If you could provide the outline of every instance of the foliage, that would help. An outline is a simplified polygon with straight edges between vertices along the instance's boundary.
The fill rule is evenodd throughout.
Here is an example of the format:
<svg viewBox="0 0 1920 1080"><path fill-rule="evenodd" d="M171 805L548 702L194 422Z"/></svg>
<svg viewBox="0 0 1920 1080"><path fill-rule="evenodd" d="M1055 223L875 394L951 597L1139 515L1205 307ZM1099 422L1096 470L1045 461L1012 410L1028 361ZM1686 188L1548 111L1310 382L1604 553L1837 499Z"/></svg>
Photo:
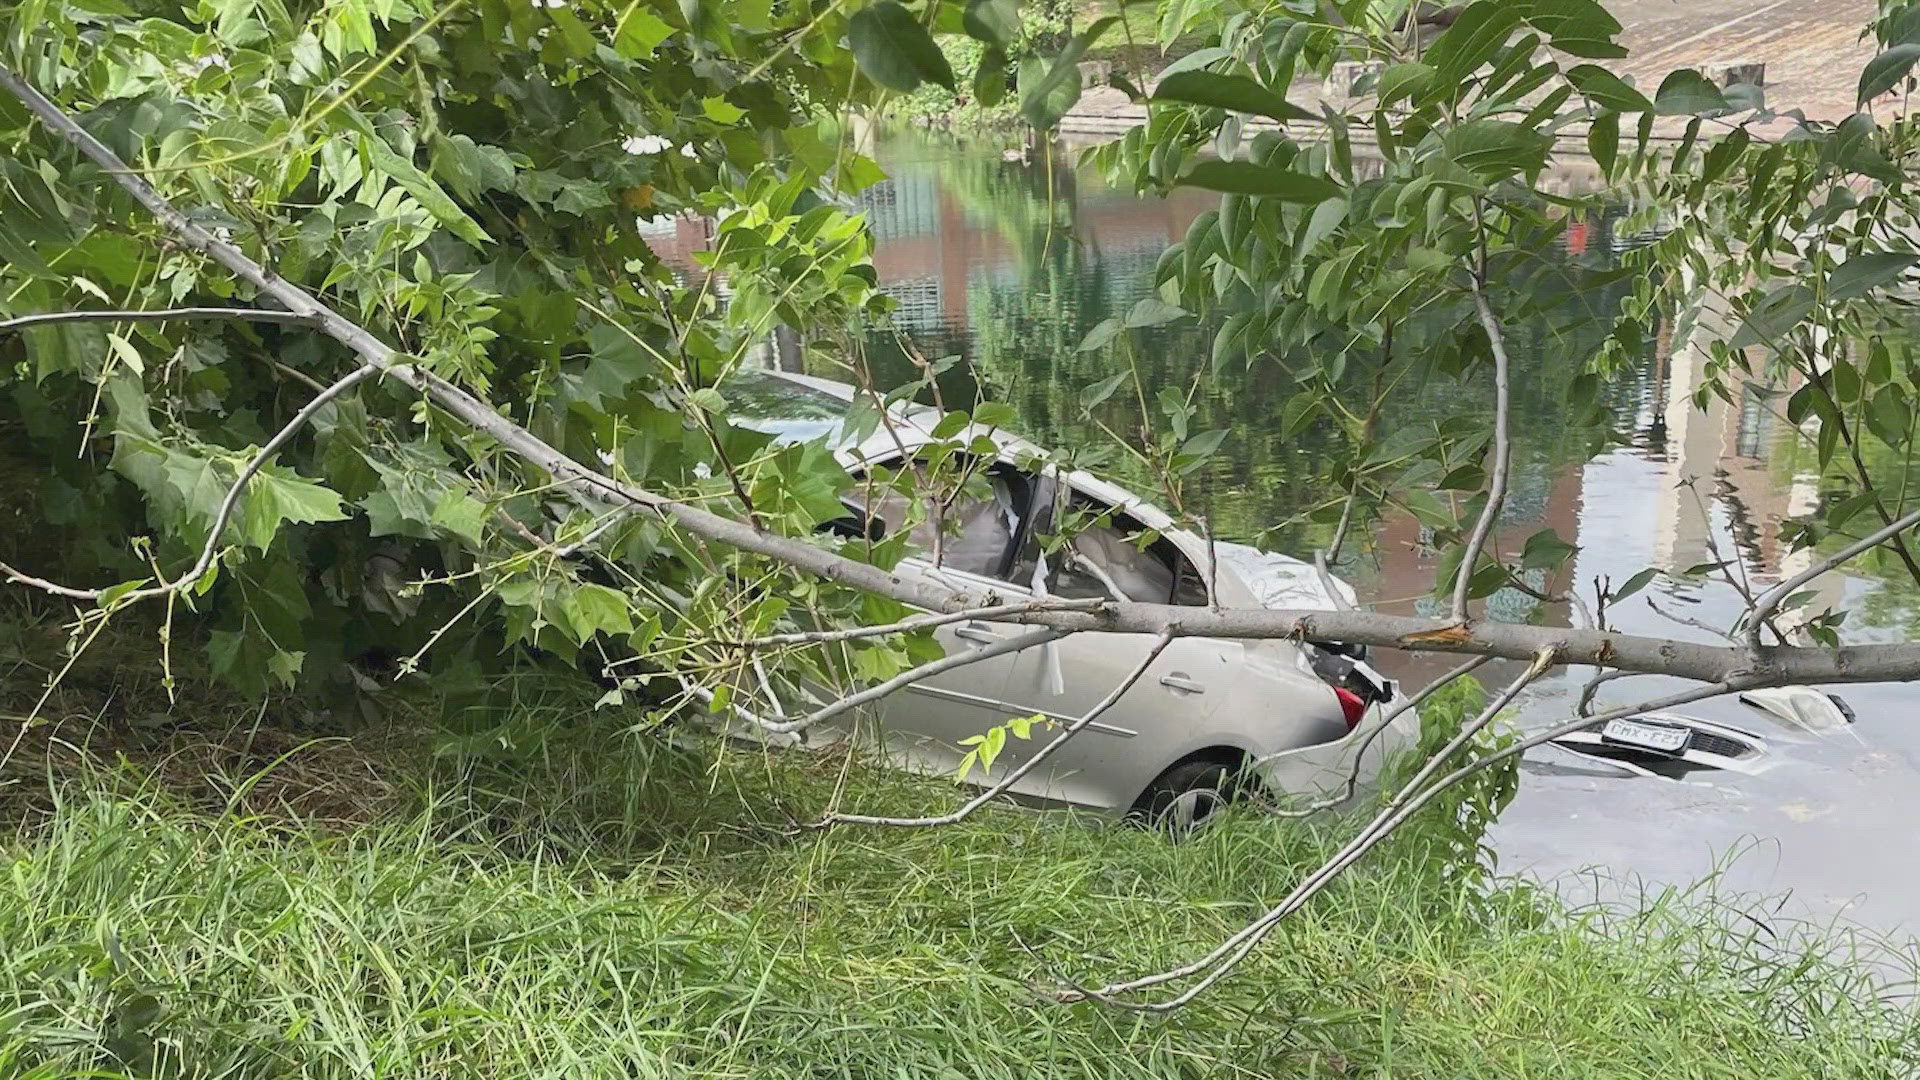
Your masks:
<svg viewBox="0 0 1920 1080"><path fill-rule="evenodd" d="M50 818L0 842L10 873L0 880L1 1071L20 1076L511 1075L607 1068L625 1075L912 1075L1156 1077L1234 1071L1263 1075L1453 1075L1469 1060L1475 1076L1900 1076L1919 1051L1911 1014L1845 961L1845 940L1786 928L1775 943L1714 898L1652 897L1626 907L1571 910L1529 889L1504 887L1472 908L1401 854L1374 864L1295 923L1237 979L1167 1024L1037 999L1054 974L1166 964L1205 949L1251 900L1270 895L1324 855L1330 837L1233 814L1188 844L1054 815L995 812L947 831L783 837L787 808L834 798L841 763L663 753L582 718L577 699L522 703L510 727L547 751L538 757L447 754L414 811L341 833L275 811L195 814L143 772L78 770L60 783ZM856 770L848 789L862 810L901 811L948 797L945 785ZM272 767L300 774L314 747Z"/></svg>

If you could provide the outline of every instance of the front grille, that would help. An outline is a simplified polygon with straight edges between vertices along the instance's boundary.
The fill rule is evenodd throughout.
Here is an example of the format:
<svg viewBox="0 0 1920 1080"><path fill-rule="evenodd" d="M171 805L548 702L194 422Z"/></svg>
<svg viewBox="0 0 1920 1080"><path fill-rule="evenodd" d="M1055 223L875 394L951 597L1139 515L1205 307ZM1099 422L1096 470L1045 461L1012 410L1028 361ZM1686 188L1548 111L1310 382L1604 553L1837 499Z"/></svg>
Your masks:
<svg viewBox="0 0 1920 1080"><path fill-rule="evenodd" d="M1756 752L1754 747L1739 740L1716 734L1696 730L1691 733L1688 748L1728 758L1740 758Z"/></svg>

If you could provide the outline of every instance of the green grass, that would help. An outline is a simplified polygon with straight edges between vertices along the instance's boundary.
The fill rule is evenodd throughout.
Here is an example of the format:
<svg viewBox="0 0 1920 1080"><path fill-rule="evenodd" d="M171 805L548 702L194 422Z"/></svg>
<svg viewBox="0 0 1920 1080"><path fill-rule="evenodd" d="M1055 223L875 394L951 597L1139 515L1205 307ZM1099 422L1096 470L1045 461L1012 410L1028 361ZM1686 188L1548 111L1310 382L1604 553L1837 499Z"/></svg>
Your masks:
<svg viewBox="0 0 1920 1080"><path fill-rule="evenodd" d="M1092 980L1145 972L1195 955L1287 888L1351 822L1311 829L1237 814L1188 844L1066 815L997 810L950 830L790 833L785 822L817 812L843 783L862 809L950 806L953 788L793 756L669 751L598 724L530 712L514 737L541 752L423 758L381 751L393 779L363 823L316 825L273 773L318 779L378 766L349 764L344 743L294 748L254 787L243 772L182 777L148 765L107 767L65 757L0 852L0 1076L627 1077L1865 1077L1910 1075L1919 1042L1912 1013L1876 1002L1877 991L1831 937L1781 943L1709 904L1656 899L1628 911L1566 910L1523 886L1475 897L1444 886L1416 842L1396 842L1278 931L1244 968L1186 1011L1159 1018L1046 1000L1055 972Z"/></svg>

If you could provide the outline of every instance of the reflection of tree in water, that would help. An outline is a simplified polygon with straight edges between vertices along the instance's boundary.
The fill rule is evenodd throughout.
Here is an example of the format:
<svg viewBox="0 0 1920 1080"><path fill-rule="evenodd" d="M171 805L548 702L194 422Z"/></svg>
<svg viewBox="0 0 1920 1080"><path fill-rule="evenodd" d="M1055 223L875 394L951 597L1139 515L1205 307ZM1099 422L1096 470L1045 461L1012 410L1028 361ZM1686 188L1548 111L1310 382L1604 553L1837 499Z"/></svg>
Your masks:
<svg viewBox="0 0 1920 1080"><path fill-rule="evenodd" d="M1308 525L1299 517L1334 496L1325 474L1347 452L1336 426L1318 421L1283 439L1279 419L1311 357L1230 359L1216 376L1210 369L1215 328L1187 321L1130 332L1133 339L1082 353L1077 346L1095 325L1148 295L1164 241L1121 243L1088 227L1095 206L1110 220L1117 205L1156 214L1158 205L1108 190L1056 157L1050 176L1045 161L1007 161L994 151L956 145L941 148L940 192L963 208L970 224L997 233L1014 256L1003 266L971 266L967 284L967 325L915 330L914 341L925 357L958 354L968 359L941 380L950 405L973 400L967 368L1019 411L1021 432L1052 448L1111 447L1113 435L1138 446L1148 438L1137 395L1123 389L1087 416L1081 404L1085 388L1134 363L1149 402L1162 387L1205 387L1191 430L1228 428L1232 433L1218 454L1187 480L1194 503L1225 537L1250 537L1289 521L1267 540L1285 549L1306 550L1331 524ZM1585 253L1566 256L1564 297L1560 306L1514 328L1516 480L1508 524L1543 520L1551 481L1607 440L1630 432L1650 393L1638 372L1606 391L1620 421L1615 434L1567 424L1569 387L1601 340L1597 328L1572 317L1577 312L1614 311L1629 283L1583 288L1584 275L1612 266L1611 218L1589 227ZM1396 335L1397 362L1410 368L1383 407L1381 433L1435 425L1453 416L1484 416L1490 377L1456 378L1422 363L1422 349L1467 312L1433 313ZM916 368L886 333L871 336L868 357L878 384L894 386L917 377ZM1149 494L1154 482L1131 456L1110 453L1102 469ZM1338 389L1364 412L1370 389L1359 364L1351 364ZM1555 327L1578 327L1571 337Z"/></svg>

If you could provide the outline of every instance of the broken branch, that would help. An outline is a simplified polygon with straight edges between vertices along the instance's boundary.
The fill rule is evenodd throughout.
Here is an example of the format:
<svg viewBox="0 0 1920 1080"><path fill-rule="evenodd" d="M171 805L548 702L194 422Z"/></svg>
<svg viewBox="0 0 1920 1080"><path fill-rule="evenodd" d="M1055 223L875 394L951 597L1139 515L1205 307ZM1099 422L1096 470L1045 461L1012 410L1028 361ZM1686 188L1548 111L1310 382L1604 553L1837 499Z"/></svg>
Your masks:
<svg viewBox="0 0 1920 1080"><path fill-rule="evenodd" d="M1129 690L1133 687L1176 636L1178 628L1169 628L1158 635L1145 657L1102 699L1058 734L1047 744L1006 776L949 814L917 818L887 817L830 812L812 827L823 828L838 824L864 824L903 827L933 827L957 823L994 799L1004 794L1074 736L1091 724L1112 707Z"/></svg>

